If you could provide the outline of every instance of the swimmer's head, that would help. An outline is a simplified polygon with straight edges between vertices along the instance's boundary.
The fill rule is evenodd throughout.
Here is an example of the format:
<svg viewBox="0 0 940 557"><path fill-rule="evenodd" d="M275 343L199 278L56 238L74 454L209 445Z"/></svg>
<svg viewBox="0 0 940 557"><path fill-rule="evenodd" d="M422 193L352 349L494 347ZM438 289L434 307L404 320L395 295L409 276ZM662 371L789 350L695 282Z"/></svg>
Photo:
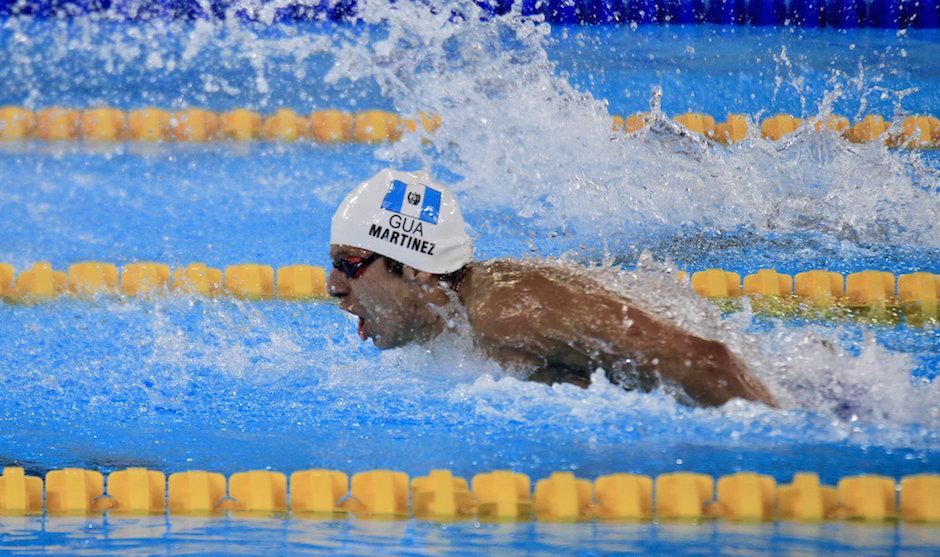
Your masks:
<svg viewBox="0 0 940 557"><path fill-rule="evenodd" d="M331 245L340 245L358 248L379 254L417 270L433 274L446 274L459 270L471 261L471 243L456 199L446 187L433 181L426 172L411 173L386 169L354 189L344 200L334 215L331 227Z"/></svg>
<svg viewBox="0 0 940 557"><path fill-rule="evenodd" d="M328 286L331 295L339 298L341 308L359 317L358 334L364 340L370 337L378 348L389 348L427 340L442 330L441 313L434 308L448 304L449 298L442 288L456 286L471 261L471 247L456 200L444 186L435 183L424 173L411 173L385 170L372 179L360 185L347 196L334 216L331 229L331 256L334 268L329 277Z"/></svg>

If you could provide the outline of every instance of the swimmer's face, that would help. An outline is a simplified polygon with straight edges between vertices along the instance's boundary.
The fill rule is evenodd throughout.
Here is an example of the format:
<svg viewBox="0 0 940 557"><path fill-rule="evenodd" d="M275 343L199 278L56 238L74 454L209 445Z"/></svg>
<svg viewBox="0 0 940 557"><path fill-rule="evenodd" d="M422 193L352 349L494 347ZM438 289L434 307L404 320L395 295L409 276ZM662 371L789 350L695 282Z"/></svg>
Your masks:
<svg viewBox="0 0 940 557"><path fill-rule="evenodd" d="M426 273L416 273L406 266L401 275L389 271L384 258L366 261L373 253L366 250L344 246L332 245L330 252L333 262L355 272L353 277L334 267L329 276L328 289L331 295L339 299L340 308L359 317L358 334L364 340L371 338L376 346L383 349L396 347L430 338L439 328L439 316L429 308L427 280L431 276Z"/></svg>

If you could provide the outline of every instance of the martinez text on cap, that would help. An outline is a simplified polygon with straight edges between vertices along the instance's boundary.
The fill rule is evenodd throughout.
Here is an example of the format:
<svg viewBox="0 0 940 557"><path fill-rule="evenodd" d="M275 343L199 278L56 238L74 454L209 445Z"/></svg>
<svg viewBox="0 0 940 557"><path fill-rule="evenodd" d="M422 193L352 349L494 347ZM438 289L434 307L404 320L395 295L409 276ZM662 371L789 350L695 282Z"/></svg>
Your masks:
<svg viewBox="0 0 940 557"><path fill-rule="evenodd" d="M358 185L342 202L332 219L330 243L365 249L382 255L418 270L435 274L448 274L461 268L472 261L471 245L457 201L448 188L433 181L426 172L408 172L385 169L371 179Z"/></svg>

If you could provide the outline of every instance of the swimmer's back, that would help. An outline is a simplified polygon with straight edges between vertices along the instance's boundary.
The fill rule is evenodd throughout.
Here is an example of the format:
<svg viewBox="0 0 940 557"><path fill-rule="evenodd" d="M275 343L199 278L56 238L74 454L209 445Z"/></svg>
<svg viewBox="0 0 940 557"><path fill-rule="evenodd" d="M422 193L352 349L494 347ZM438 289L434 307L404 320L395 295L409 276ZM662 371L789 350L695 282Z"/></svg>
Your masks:
<svg viewBox="0 0 940 557"><path fill-rule="evenodd" d="M721 404L736 396L774 404L773 398L760 383L750 376L742 362L731 354L722 343L696 337L666 321L657 319L638 308L626 297L612 291L590 277L571 269L528 261L494 260L474 264L462 283L459 295L466 308L479 345L492 356L505 364L530 371L533 379L549 382L562 381L585 385L596 368L603 368L609 377L629 388L652 389L663 379L682 388L692 399L705 404Z"/></svg>

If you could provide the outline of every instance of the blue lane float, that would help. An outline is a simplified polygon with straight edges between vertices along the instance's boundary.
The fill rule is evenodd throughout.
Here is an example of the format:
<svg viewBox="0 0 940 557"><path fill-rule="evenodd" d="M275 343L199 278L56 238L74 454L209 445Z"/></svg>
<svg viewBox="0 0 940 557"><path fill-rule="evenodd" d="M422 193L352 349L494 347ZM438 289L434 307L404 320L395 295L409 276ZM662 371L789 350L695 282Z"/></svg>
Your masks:
<svg viewBox="0 0 940 557"><path fill-rule="evenodd" d="M812 28L824 27L851 28L866 26L885 28L940 28L940 0L662 0L523 0L521 6L522 15L542 15L549 23L563 25L602 24L677 24L686 25L704 22L721 25L793 25ZM322 0L318 2L303 1L265 0L251 7L235 0L142 0L131 3L108 0L0 0L0 17L66 18L101 12L133 20L170 19L220 19L234 17L255 22L261 17L257 7L275 3L274 22L326 20L341 21L356 20L357 0ZM511 0L476 0L477 5L487 14L498 15L510 12L512 4Z"/></svg>

